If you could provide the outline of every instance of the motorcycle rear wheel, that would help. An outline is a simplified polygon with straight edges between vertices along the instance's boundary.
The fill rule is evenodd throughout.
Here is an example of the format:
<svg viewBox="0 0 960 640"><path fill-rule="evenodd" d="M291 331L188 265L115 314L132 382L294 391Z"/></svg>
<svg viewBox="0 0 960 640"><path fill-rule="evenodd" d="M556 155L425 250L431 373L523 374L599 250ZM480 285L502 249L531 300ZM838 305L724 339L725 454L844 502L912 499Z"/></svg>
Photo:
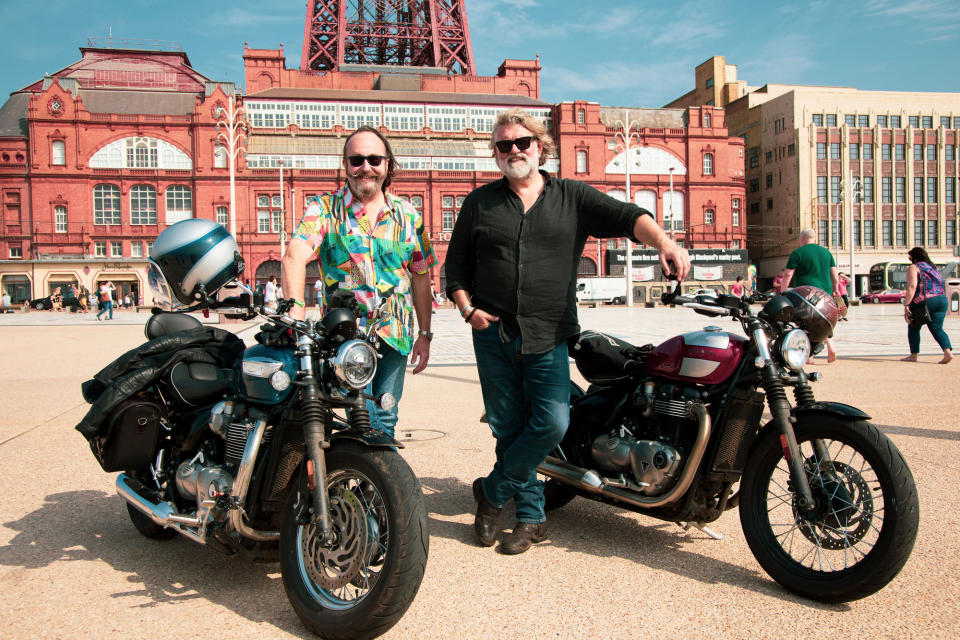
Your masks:
<svg viewBox="0 0 960 640"><path fill-rule="evenodd" d="M740 518L746 541L760 565L779 583L792 592L822 602L845 602L871 595L889 583L903 567L913 549L919 521L918 497L912 474L900 452L891 441L869 422L844 420L832 415L800 416L795 429L806 472L817 506L805 511L798 506L777 431L771 428L756 446L746 467L741 486ZM818 456L813 445L819 439L825 446L830 458Z"/></svg>
<svg viewBox="0 0 960 640"><path fill-rule="evenodd" d="M327 476L331 517L337 543L331 548L322 546L314 524L298 525L296 515L301 501L310 497L296 488L290 492L283 517L280 542L281 571L288 598L301 621L313 632L326 639L372 638L384 633L400 619L412 602L422 580L429 548L428 522L421 488L411 469L399 454L392 450L368 449L349 442L329 449L326 454Z"/></svg>
<svg viewBox="0 0 960 640"><path fill-rule="evenodd" d="M574 499L578 495L575 489L571 486L552 478L544 478L544 510L548 512L562 508Z"/></svg>

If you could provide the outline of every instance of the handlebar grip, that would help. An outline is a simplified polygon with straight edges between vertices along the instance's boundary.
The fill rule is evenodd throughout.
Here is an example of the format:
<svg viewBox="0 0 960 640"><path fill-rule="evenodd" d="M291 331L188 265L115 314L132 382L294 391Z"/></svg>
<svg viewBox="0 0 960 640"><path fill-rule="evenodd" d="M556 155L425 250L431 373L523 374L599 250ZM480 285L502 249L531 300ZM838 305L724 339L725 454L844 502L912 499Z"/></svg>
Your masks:
<svg viewBox="0 0 960 640"><path fill-rule="evenodd" d="M672 291L662 294L661 299L661 304L671 304L680 294L680 289L681 283L677 281ZM670 278L668 275L668 279L676 279L676 277Z"/></svg>

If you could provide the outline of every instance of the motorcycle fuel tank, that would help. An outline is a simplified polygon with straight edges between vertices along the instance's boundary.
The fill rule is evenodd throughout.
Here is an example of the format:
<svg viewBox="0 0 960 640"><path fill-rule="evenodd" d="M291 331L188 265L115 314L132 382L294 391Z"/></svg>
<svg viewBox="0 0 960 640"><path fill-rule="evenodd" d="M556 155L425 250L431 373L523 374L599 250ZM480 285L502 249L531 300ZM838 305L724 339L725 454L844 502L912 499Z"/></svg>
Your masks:
<svg viewBox="0 0 960 640"><path fill-rule="evenodd" d="M733 373L741 359L746 338L723 331L718 327L710 326L701 331L689 332L672 338L658 345L649 355L646 362L647 373L672 379L707 384L716 384L725 380Z"/></svg>
<svg viewBox="0 0 960 640"><path fill-rule="evenodd" d="M247 349L243 356L242 377L247 397L253 401L269 404L276 404L285 400L291 392L299 366L298 359L291 349L278 349L257 344Z"/></svg>

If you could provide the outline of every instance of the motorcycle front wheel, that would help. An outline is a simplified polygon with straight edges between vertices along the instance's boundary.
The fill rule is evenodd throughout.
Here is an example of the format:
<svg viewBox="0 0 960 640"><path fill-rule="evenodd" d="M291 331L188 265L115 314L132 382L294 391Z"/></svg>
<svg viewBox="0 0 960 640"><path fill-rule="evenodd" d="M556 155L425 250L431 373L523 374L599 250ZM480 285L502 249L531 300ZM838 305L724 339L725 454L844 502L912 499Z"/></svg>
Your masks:
<svg viewBox="0 0 960 640"><path fill-rule="evenodd" d="M863 598L881 589L901 571L913 548L918 527L919 507L914 479L902 455L892 442L868 421L847 421L831 415L799 416L795 429L805 471L816 504L810 510L799 507L777 431L771 428L757 444L746 467L741 486L740 519L749 548L765 571L788 590L817 601L836 603Z"/></svg>
<svg viewBox="0 0 960 640"><path fill-rule="evenodd" d="M280 544L282 578L289 600L300 619L310 630L326 639L348 639L373 638L385 632L399 620L411 604L422 580L429 548L428 522L421 488L411 469L399 454L392 450L366 448L350 443L336 445L326 452L327 482L334 541L332 545L323 543L317 526L310 522L302 525L296 521L303 502L310 506L310 494L300 490L306 484L298 482L288 497L282 522Z"/></svg>

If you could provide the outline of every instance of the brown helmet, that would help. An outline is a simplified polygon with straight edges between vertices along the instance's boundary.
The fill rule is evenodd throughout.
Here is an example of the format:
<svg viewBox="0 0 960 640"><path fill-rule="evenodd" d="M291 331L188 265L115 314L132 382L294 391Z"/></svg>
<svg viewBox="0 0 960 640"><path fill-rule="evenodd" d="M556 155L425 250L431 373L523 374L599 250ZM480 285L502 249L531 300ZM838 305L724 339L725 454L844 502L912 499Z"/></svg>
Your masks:
<svg viewBox="0 0 960 640"><path fill-rule="evenodd" d="M795 309L793 320L801 329L805 330L814 346L832 336L833 330L840 316L839 310L832 296L825 291L816 287L804 285L791 289L784 294L788 298Z"/></svg>

